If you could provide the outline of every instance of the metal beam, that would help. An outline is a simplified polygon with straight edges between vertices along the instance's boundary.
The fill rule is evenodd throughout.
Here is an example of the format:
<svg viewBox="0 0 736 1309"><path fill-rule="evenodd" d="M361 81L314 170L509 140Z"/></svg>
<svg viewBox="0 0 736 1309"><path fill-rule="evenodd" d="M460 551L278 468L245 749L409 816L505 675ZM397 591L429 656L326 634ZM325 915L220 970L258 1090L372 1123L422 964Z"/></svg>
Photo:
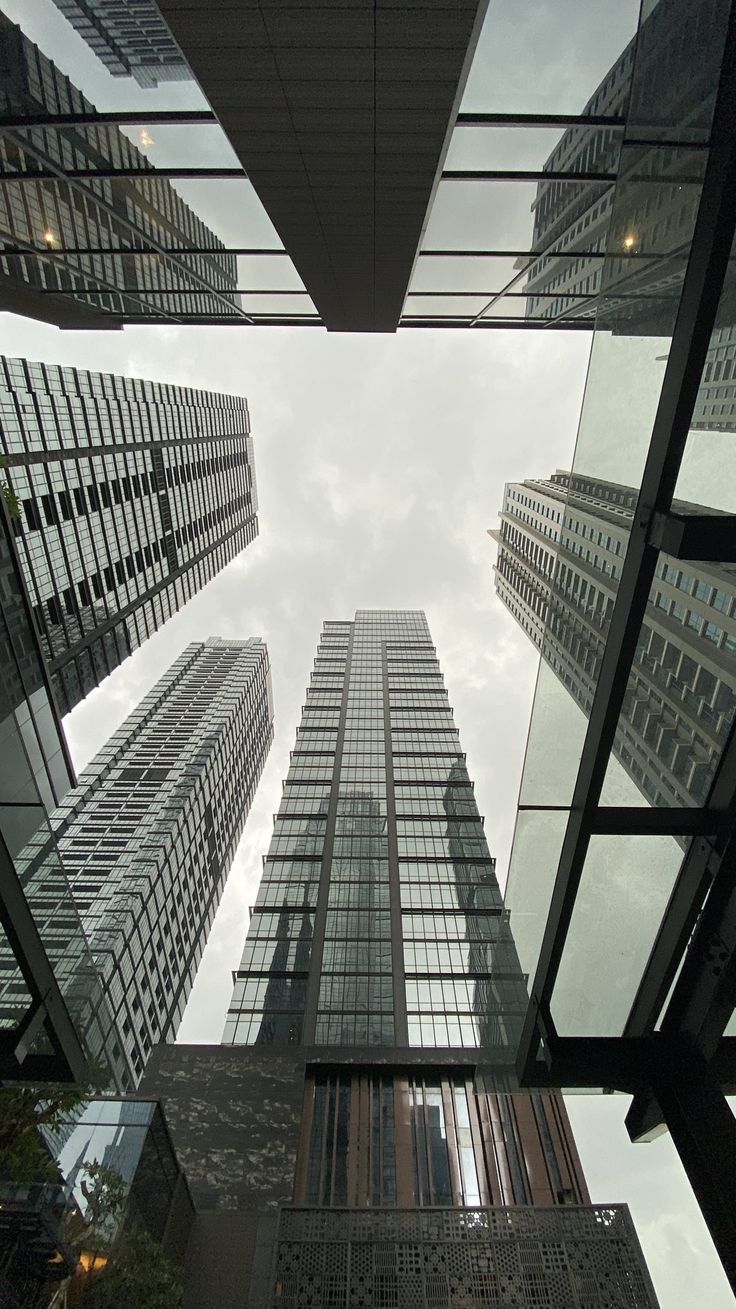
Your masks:
<svg viewBox="0 0 736 1309"><path fill-rule="evenodd" d="M87 1057L63 997L36 922L4 840L0 836L0 868L2 888L0 899L0 920L6 937L35 1006L41 1005L47 1018L49 1034L62 1057L65 1079L84 1081L88 1071ZM25 1075L25 1050L21 1033L20 1043L14 1041L15 1076ZM82 927L78 925L79 938L82 942ZM59 877L63 876L59 866Z"/></svg>
<svg viewBox="0 0 736 1309"><path fill-rule="evenodd" d="M692 836L714 835L719 829L723 816L707 808L687 807L599 806L590 817L589 830L591 834L653 835Z"/></svg>
<svg viewBox="0 0 736 1309"><path fill-rule="evenodd" d="M517 330L532 331L536 330L593 331L595 326L595 319L575 319L557 322L552 326L544 319L518 318L487 318L473 323L473 330ZM403 316L398 326L402 328L443 328L466 329L471 326L471 320L467 318L425 318L409 316Z"/></svg>
<svg viewBox="0 0 736 1309"><path fill-rule="evenodd" d="M153 166L149 168L104 167L96 168L33 169L15 172L6 172L0 176L0 184L48 181L80 181L102 179L145 179L158 178L163 180L176 179L218 179L233 178L248 179L241 167L157 167Z"/></svg>
<svg viewBox="0 0 736 1309"><path fill-rule="evenodd" d="M721 563L736 563L736 515L716 513L696 514L670 512L654 515L651 526L649 540L654 547L678 559L696 561L717 561Z"/></svg>
<svg viewBox="0 0 736 1309"><path fill-rule="evenodd" d="M73 292L74 296L98 295L116 293L122 295L133 295L137 297L180 296L201 296L215 293L199 288L155 288L131 286L127 285L123 287L109 287L105 286L74 288ZM290 296L308 297L309 293L301 289L279 289L239 287L221 292L227 295L243 295ZM70 293L54 288L36 288L39 295L57 295Z"/></svg>
<svg viewBox="0 0 736 1309"><path fill-rule="evenodd" d="M542 257L569 258L593 258L601 260L606 258L605 253L583 250L556 251L507 249L484 250L478 249L425 249L418 252L418 258L500 258L515 259L520 258L535 260Z"/></svg>
<svg viewBox="0 0 736 1309"><path fill-rule="evenodd" d="M459 112L456 118L456 126L563 127L587 126L623 129L626 125L626 120L623 116L587 114L537 114L489 113Z"/></svg>
<svg viewBox="0 0 736 1309"><path fill-rule="evenodd" d="M79 113L36 113L20 116L12 114L0 114L0 131L14 130L24 130L41 127L63 128L121 124L134 126L139 125L145 126L162 124L217 123L216 115L210 110L153 110L149 111L131 110L99 111L93 109Z"/></svg>
<svg viewBox="0 0 736 1309"><path fill-rule="evenodd" d="M522 1082L533 1068L540 1039L538 1024L547 1015L587 853L593 814L597 809L658 556L648 539L654 514L669 513L729 261L736 222L736 138L733 127L736 116L736 13L731 9L712 127L712 147L706 165L692 244L641 487L586 734L550 908L519 1053L520 1078Z"/></svg>
<svg viewBox="0 0 736 1309"><path fill-rule="evenodd" d="M217 326L276 326L291 327L295 326L320 327L324 325L319 315L261 316L252 314L242 318L234 313L230 316L202 315L179 315L176 320L177 325ZM122 325L137 325L161 326L162 322L172 320L159 317L154 313L122 315L119 320Z"/></svg>
<svg viewBox="0 0 736 1309"><path fill-rule="evenodd" d="M624 1030L624 1036L639 1036L653 1031L670 990L707 893L717 873L722 850L732 836L736 818L734 795L736 776L736 734L733 729L709 793L706 811L711 814L717 825L709 833L692 841L686 852L648 960Z"/></svg>
<svg viewBox="0 0 736 1309"><path fill-rule="evenodd" d="M519 181L528 182L543 181L552 183L557 181L568 182L612 184L617 180L617 174L600 172L525 170L444 170L441 174L441 181Z"/></svg>
<svg viewBox="0 0 736 1309"><path fill-rule="evenodd" d="M669 1057L665 1046L657 1067L653 1070L652 1093L661 1113L661 1119L668 1129L715 1245L732 1289L736 1292L736 1137L736 1120L710 1068L698 1055L684 1047L677 1058ZM651 1118L646 1106L636 1099L627 1117L627 1127L641 1139L641 1129Z"/></svg>
<svg viewBox="0 0 736 1309"><path fill-rule="evenodd" d="M493 297L506 295L510 298L525 299L532 297L536 299L560 299L560 292L539 293L535 292L517 291L505 292L491 289L481 290L443 290L435 291L431 290L411 291L407 292L407 298L430 298L434 297L449 298L461 297L466 298L481 296ZM599 295L579 293L565 293L565 298L571 300L582 301L599 300Z"/></svg>
<svg viewBox="0 0 736 1309"><path fill-rule="evenodd" d="M181 246L175 247L154 246L150 248L112 247L92 246L83 247L53 246L5 247L0 244L0 257L5 258L18 258L39 255L52 258L57 257L105 255L136 258L145 257L158 258L164 256L251 256L288 257L288 252L283 249L272 248ZM147 173L142 176L151 176Z"/></svg>

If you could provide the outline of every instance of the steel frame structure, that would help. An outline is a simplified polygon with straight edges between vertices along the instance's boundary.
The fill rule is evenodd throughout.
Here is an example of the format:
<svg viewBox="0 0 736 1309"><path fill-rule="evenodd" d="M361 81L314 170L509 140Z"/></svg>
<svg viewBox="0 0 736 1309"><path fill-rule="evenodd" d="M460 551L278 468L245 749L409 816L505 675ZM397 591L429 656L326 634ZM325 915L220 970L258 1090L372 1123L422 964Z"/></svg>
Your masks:
<svg viewBox="0 0 736 1309"><path fill-rule="evenodd" d="M673 508L675 488L736 232L736 15L731 12L699 210L637 506L586 733L517 1064L521 1085L600 1087L635 1093L626 1126L635 1140L669 1128L729 1278L736 1290L736 1184L731 1163L736 1153L736 1122L723 1097L736 1086L736 1039L722 1035L736 1005L736 729L732 728L704 809L604 808L601 794L636 647L660 550L678 559L733 561L736 557L736 518L727 514L685 514ZM599 833L686 835L691 837L621 1037L569 1037L557 1032L552 1014L553 994L592 835Z"/></svg>
<svg viewBox="0 0 736 1309"><path fill-rule="evenodd" d="M203 124L218 124L213 110L148 111L121 110L60 114L42 113L26 116L0 115L0 133L16 134L32 128L58 129L104 127ZM63 179L77 185L96 180L127 180L154 176L164 180L248 179L242 167L153 166L141 169L112 167L70 169L61 174L56 167L0 173L0 183L29 184ZM63 262L76 256L155 257L177 257L213 255L267 258L289 258L286 249L235 247L213 250L203 247L183 247L140 249L106 247L14 246L10 243L0 250L1 258L16 259L34 255L45 261ZM194 325L323 326L320 314L268 313L229 313L180 317L166 308L166 291L135 291L125 288L149 302L164 296L160 314L151 311L114 316L116 326L178 321ZM623 130L624 119L610 115L459 113L455 118L456 128L561 128L577 126ZM439 179L446 182L513 182L558 181L594 185L597 194L616 183L615 172L553 172L538 169L522 170L446 169ZM478 316L403 314L401 328L438 328L481 327L486 329L549 328L549 322L505 317L484 318L487 304ZM555 258L605 257L597 252L566 251L430 249L418 251L418 258L496 258L533 259L543 253ZM526 292L511 289L448 291L444 289L409 291L406 300L488 298L491 306L503 297L526 300ZM303 287L292 291L250 287L238 289L237 294L309 297ZM95 296L109 293L110 287L101 284L73 297L78 303L96 308ZM562 330L593 330L593 318L557 321L554 326ZM54 289L36 288L37 295L63 297L65 293ZM575 296L581 308L590 297ZM513 279L514 285L523 276L523 272Z"/></svg>

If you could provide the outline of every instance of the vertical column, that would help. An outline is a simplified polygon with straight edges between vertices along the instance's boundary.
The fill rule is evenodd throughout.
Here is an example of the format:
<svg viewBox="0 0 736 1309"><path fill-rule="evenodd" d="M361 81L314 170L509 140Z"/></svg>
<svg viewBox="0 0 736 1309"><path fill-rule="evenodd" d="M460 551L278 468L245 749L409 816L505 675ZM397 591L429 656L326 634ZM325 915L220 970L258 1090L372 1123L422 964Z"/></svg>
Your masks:
<svg viewBox="0 0 736 1309"><path fill-rule="evenodd" d="M388 667L385 639L381 644L386 786L387 846L389 873L389 900L391 923L391 943L395 1044L399 1046L409 1046L405 981L400 883L392 748L390 694L388 678Z"/></svg>
<svg viewBox="0 0 736 1309"><path fill-rule="evenodd" d="M305 1045L313 1044L315 1040L316 1023L329 895L332 861L340 785L340 779L347 712L349 684L355 627L352 623L348 642L332 777L320 873L320 881L315 916L309 975L306 994L303 1035L302 1040Z"/></svg>

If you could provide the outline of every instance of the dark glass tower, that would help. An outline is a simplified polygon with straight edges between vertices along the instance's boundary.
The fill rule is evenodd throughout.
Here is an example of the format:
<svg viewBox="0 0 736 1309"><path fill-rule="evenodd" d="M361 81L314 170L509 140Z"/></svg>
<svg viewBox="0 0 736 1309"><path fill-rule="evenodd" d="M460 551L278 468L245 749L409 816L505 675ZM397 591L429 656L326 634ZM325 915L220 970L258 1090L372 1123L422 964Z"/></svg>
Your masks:
<svg viewBox="0 0 736 1309"><path fill-rule="evenodd" d="M60 10L98 56L113 76L132 75L141 87L154 87L160 82L186 80L192 75L154 0L54 0Z"/></svg>
<svg viewBox="0 0 736 1309"><path fill-rule="evenodd" d="M0 299L1 307L68 327L115 328L119 315L162 315L173 322L214 312L240 318L236 258L186 204L168 180L158 176L147 157L115 126L94 123L95 109L78 88L12 23L0 14L0 112L19 124L0 137L0 158L4 179L0 200ZM179 246L200 252L182 257L165 253ZM68 125L54 128L48 116L66 117ZM68 126L69 115L80 119L80 126ZM13 182L12 174L28 175ZM37 125L22 126L24 118Z"/></svg>
<svg viewBox="0 0 736 1309"><path fill-rule="evenodd" d="M562 1098L556 1094L506 1094L519 1027L527 1007L526 989L426 618L420 611L358 611L353 622L325 622L226 1025L224 1043L253 1049L239 1076L268 1077L268 1114L284 1115L286 1070L303 1060L304 1093L290 1205L280 1211L272 1278L256 1269L248 1304L290 1308L371 1305L444 1309L458 1305L568 1306L584 1290L586 1306L656 1304L626 1210L592 1210ZM499 1090L480 1090L473 1076L480 1057L496 1070ZM266 1173L282 1144L260 1147L254 1134L253 1148ZM263 1131L264 1113L255 1108L256 1132ZM227 1062L231 1090L242 1084Z"/></svg>
<svg viewBox="0 0 736 1309"><path fill-rule="evenodd" d="M6 359L0 361L0 443L8 481L19 503L15 543L60 707L66 713L255 538L258 529L252 441L246 399L73 369Z"/></svg>
<svg viewBox="0 0 736 1309"><path fill-rule="evenodd" d="M174 1039L273 735L273 709L267 648L261 640L225 641L214 638L189 646L98 754L50 818L65 873L120 1034L119 1062L130 1083L137 1084L152 1043Z"/></svg>
<svg viewBox="0 0 736 1309"><path fill-rule="evenodd" d="M614 752L646 799L658 806L693 806L705 801L736 712L736 565L725 563L683 562L663 554L659 561L614 742ZM590 712L610 618L618 589L638 493L629 487L558 470L550 479L508 484L505 489L495 569L495 591L586 714ZM674 502L680 512L697 512L697 506Z"/></svg>

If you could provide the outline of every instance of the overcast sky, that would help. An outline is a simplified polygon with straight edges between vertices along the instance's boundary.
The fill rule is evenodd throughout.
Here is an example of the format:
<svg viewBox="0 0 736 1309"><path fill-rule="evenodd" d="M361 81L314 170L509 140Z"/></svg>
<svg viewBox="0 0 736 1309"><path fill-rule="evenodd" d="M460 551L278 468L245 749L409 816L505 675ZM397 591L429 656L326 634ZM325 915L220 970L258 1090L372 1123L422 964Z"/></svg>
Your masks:
<svg viewBox="0 0 736 1309"><path fill-rule="evenodd" d="M589 347L581 336L507 333L409 332L392 337L329 336L319 331L226 329L129 329L122 333L68 333L0 315L1 352L244 394L250 405L260 503L259 539L76 709L66 723L76 765L81 768L189 641L212 635L266 638L272 662L276 717L275 740L186 1013L180 1040L218 1042L231 989L231 970L238 965L252 904L323 619L350 618L359 607L417 607L426 609L500 875L505 876L537 663L531 644L493 593L494 545L486 533L496 520L505 481L547 473L571 460ZM647 1146L630 1146L624 1130L625 1098L575 1096L569 1106L594 1200L630 1203L664 1309L689 1309L697 1302L724 1309L734 1301L668 1137Z"/></svg>
<svg viewBox="0 0 736 1309"><path fill-rule="evenodd" d="M246 395L249 399L261 509L259 539L80 705L66 723L75 763L81 769L189 641L213 636L266 638L272 662L276 716L276 737L186 1013L179 1039L219 1042L231 987L231 970L237 967L322 621L352 617L357 607L414 607L426 609L501 880L505 877L537 662L531 645L493 593L492 566L496 549L486 530L496 525L505 481L547 475L571 460L587 364L588 339L572 334L418 332L389 337L328 336L320 331L150 328L114 333L66 333L0 314L0 352ZM630 1203L663 1309L727 1309L734 1301L669 1139L633 1148L623 1130L626 1098L575 1096L568 1104L594 1201ZM550 112L577 112L636 29L637 0L494 0L467 88L464 108ZM130 79L112 80L49 0L3 0L2 7L102 108L195 106L203 103L195 85L173 84L143 94ZM525 245L531 230L530 189L523 184L472 190L443 185L428 234L438 243ZM181 193L223 237L237 243L278 244L274 231L243 183L180 183ZM556 136L491 134L455 137L452 166L539 167ZM150 156L160 162L229 162L217 128L157 128ZM295 273L270 267L269 284L297 285ZM252 286L254 270L241 261L240 280Z"/></svg>

